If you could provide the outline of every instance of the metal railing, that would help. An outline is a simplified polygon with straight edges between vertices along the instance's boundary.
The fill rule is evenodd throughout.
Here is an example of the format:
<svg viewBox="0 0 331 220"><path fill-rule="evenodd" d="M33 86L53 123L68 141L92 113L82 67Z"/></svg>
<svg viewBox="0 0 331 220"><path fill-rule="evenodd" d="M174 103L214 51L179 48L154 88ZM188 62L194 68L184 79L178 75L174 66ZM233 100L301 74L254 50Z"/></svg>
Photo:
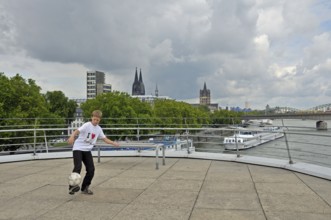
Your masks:
<svg viewBox="0 0 331 220"><path fill-rule="evenodd" d="M225 150L223 142L224 138L233 135L237 129L226 127L217 128L205 127L198 128L186 127L146 127L142 126L128 127L113 127L109 125L104 127L104 131L107 137L114 140L125 141L151 141L161 143L166 146L171 147L176 144L176 141L180 140L193 145L196 152L204 152L230 154L236 154L238 158L244 155L249 155L270 158L287 159L290 164L300 161L327 167L331 167L331 136L329 131L318 132L314 127L284 127L284 137L247 150L241 150L231 151ZM0 149L8 149L0 151L0 155L22 154L31 153L35 155L39 153L48 153L56 151L71 151L71 147L66 142L68 137L67 133L68 127L56 128L40 128L8 129L0 129ZM183 149L175 149L178 150L186 150L188 154L191 153L188 146ZM11 148L17 148L17 150L7 150ZM249 130L254 128L245 128Z"/></svg>

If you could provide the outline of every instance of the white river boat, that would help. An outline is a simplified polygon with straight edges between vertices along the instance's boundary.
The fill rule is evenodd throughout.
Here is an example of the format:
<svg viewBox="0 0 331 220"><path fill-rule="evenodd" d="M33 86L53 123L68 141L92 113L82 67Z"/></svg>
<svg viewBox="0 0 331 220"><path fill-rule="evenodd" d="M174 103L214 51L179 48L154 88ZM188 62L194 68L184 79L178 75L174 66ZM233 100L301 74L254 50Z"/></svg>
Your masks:
<svg viewBox="0 0 331 220"><path fill-rule="evenodd" d="M253 129L239 128L234 135L229 137L225 137L223 143L226 151L227 150L242 150L247 149L266 143L282 137L284 136L283 130L279 127L262 127L264 128Z"/></svg>

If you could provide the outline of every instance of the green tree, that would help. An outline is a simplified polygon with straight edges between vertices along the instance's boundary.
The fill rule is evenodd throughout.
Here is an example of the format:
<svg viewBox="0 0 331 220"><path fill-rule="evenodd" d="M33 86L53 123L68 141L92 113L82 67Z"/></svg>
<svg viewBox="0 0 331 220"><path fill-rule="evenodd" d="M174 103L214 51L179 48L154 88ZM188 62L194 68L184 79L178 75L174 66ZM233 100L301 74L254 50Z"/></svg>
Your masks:
<svg viewBox="0 0 331 220"><path fill-rule="evenodd" d="M131 97L129 94L122 92L114 91L116 92L106 93L99 95L94 99L90 99L81 105L85 117L89 117L93 110L98 109L102 110L103 114L103 118L111 119L117 120L118 118L133 119L146 115L151 115L151 108L149 104L141 101L139 99Z"/></svg>
<svg viewBox="0 0 331 220"><path fill-rule="evenodd" d="M46 96L41 93L41 88L31 79L25 79L18 74L10 78L4 75L4 73L0 73L0 125L2 129L7 129L12 128L19 129L36 128L50 126L54 127L55 126L62 127L67 125L64 119L70 116L71 118L74 112L76 104L72 101L70 101L64 96L62 92L48 92ZM30 131L18 132L13 132L1 133L0 144L0 150L15 150L28 143L32 143L34 132ZM51 101L47 102L45 97L52 97ZM37 136L44 136L43 132L38 132ZM50 111L51 108L56 110L53 112ZM52 131L54 134L60 131ZM16 138L18 137L29 137L27 138ZM56 105L60 103L63 106Z"/></svg>
<svg viewBox="0 0 331 220"><path fill-rule="evenodd" d="M152 113L151 107L148 103L142 102L139 99L131 97L129 94L122 92L115 91L110 93L106 93L99 95L94 99L90 99L81 105L84 115L84 117L89 118L93 110L98 109L103 112L103 118L100 125L117 126L123 127L125 126L132 127L137 126L141 126L141 124L151 123L152 119L151 117ZM136 130L128 130L126 131L112 131L112 134L117 134L120 136L127 132L128 135L136 133Z"/></svg>
<svg viewBox="0 0 331 220"><path fill-rule="evenodd" d="M216 127L220 127L226 125L233 124L237 124L241 123L241 115L244 113L230 111L226 110L217 110L212 113L210 117L211 117L211 121L212 125Z"/></svg>
<svg viewBox="0 0 331 220"><path fill-rule="evenodd" d="M68 99L62 91L47 91L45 95L45 98L48 105L49 111L54 114L64 118L72 118L74 115L77 105L75 101L71 100Z"/></svg>
<svg viewBox="0 0 331 220"><path fill-rule="evenodd" d="M30 79L26 80L18 74L11 78L6 77L3 73L0 73L0 105L1 109L0 111L2 118L31 118L40 117L43 113L48 111L44 98L40 92L41 88L37 86L34 80Z"/></svg>
<svg viewBox="0 0 331 220"><path fill-rule="evenodd" d="M43 115L48 113L48 109L44 98L40 92L41 88L37 86L34 80L30 79L26 80L17 74L13 77L9 78L4 75L4 73L0 73L0 107L1 121L0 123L2 127L11 128L32 128L35 124L35 120L31 119L43 117ZM24 134L15 133L11 132L12 133L1 133L1 145L3 150L14 150L20 147L19 145L13 145L15 144L25 143L33 141L30 139L24 139L14 138ZM32 136L34 132L27 132L23 135L28 136Z"/></svg>
<svg viewBox="0 0 331 220"><path fill-rule="evenodd" d="M204 124L208 124L209 122L208 118L210 114L205 109L201 108L197 108L187 103L175 101L176 100L156 100L154 104L154 113L155 117L159 119L160 126L164 126L168 127L175 126L181 128L189 126L190 127L200 127Z"/></svg>

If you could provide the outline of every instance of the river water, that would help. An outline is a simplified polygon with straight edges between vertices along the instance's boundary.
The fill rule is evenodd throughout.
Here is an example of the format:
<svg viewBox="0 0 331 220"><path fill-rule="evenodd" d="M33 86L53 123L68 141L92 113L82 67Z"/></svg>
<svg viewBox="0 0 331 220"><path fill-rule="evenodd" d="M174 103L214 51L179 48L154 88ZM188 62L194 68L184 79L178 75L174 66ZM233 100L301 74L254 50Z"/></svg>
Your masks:
<svg viewBox="0 0 331 220"><path fill-rule="evenodd" d="M306 120L290 119L282 120L278 119L273 121L273 126L284 126L286 130L286 136L250 149L240 151L240 155L245 155L283 159L290 160L289 157L294 162L304 162L323 166L327 167L331 167L331 120L326 121L329 129L322 131L316 129L316 121L312 120ZM212 144L201 144L196 147L197 151L219 152L231 154L236 154L236 151L225 151L223 144Z"/></svg>

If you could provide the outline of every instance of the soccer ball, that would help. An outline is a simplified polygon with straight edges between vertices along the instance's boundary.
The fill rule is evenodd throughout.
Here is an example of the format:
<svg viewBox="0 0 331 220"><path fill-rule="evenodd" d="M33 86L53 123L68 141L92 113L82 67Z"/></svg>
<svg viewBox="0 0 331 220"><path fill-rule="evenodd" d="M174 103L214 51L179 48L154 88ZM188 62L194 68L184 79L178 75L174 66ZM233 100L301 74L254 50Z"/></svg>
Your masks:
<svg viewBox="0 0 331 220"><path fill-rule="evenodd" d="M74 172L70 174L68 178L69 185L71 186L75 186L80 184L81 180L81 175L77 173Z"/></svg>

